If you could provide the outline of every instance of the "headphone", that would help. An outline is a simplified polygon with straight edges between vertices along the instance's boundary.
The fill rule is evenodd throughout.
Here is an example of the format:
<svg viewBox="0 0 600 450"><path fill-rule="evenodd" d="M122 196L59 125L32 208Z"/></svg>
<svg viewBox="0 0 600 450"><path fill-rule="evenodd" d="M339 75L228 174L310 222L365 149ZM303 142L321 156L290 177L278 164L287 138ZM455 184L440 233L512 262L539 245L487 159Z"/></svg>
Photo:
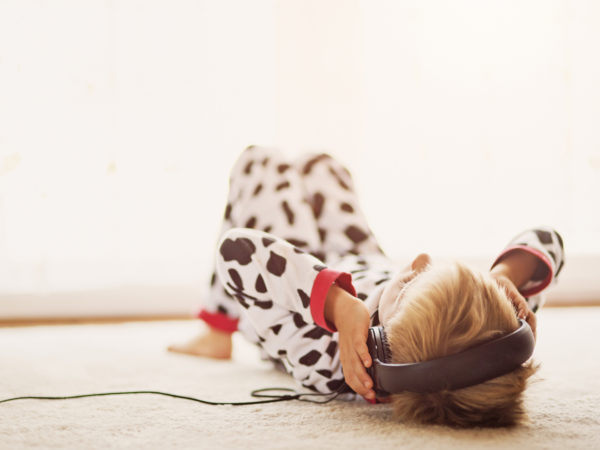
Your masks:
<svg viewBox="0 0 600 450"><path fill-rule="evenodd" d="M529 359L533 353L535 341L531 328L524 320L519 319L519 326L515 331L467 349L458 353L422 362L399 364L391 364L391 353L383 326L369 328L367 341L368 349L373 361L367 371L373 382L376 395L382 397L405 391L424 393L460 389L487 381L510 372Z"/></svg>

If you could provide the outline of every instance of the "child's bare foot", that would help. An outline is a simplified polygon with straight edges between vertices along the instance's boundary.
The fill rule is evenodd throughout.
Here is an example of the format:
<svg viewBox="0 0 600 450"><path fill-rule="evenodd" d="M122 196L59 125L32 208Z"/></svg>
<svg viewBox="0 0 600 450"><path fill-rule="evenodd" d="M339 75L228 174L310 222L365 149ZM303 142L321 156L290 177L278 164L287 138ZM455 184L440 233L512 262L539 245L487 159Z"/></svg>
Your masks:
<svg viewBox="0 0 600 450"><path fill-rule="evenodd" d="M167 348L172 352L212 358L217 359L230 359L232 352L232 338L230 333L222 332L210 327L207 331L185 343L172 345Z"/></svg>

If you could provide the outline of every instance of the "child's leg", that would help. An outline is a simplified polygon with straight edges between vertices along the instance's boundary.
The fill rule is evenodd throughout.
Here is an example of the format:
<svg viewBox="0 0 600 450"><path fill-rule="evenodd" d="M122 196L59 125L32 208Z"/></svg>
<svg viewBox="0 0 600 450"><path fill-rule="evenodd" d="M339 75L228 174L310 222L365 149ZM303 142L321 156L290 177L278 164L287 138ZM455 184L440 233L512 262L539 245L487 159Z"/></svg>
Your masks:
<svg viewBox="0 0 600 450"><path fill-rule="evenodd" d="M350 253L360 255L379 254L383 253L368 225L367 220L360 207L351 176L348 170L339 162L327 154L312 154L301 157L294 163L294 167L302 177L306 197L312 208L315 219L317 223L320 240L320 250L326 254L343 255Z"/></svg>
<svg viewBox="0 0 600 450"><path fill-rule="evenodd" d="M275 150L261 147L248 147L240 156L232 168L230 175L230 186L220 236L230 228L246 228L259 229L273 234L290 242L301 249L308 250L318 245L318 237L316 224L309 206L304 200L301 178ZM239 304L227 292L219 281L215 270L212 275L210 292L204 303L200 316L211 325L219 328L219 316L215 319L211 315L224 315L234 320L239 319ZM235 328L233 322L228 329Z"/></svg>
<svg viewBox="0 0 600 450"><path fill-rule="evenodd" d="M217 269L219 277L228 291L239 303L244 310L241 331L252 341L257 343L269 357L282 362L287 370L306 387L323 392L335 390L344 382L337 349L337 336L317 325L313 316L318 308L319 298L311 298L312 288L316 278L325 268L321 261L309 254L302 252L288 242L273 235L255 230L236 228L227 231L222 238L217 257Z"/></svg>
<svg viewBox="0 0 600 450"><path fill-rule="evenodd" d="M220 235L232 228L257 228L272 233L307 251L318 247L319 241L316 224L310 207L305 200L301 176L275 150L258 147L248 147L240 156L232 168L230 175L230 186ZM231 354L231 345L223 346L218 332L231 333L237 329L240 315L239 305L223 288L217 277L216 271L213 271L208 294L198 315L215 331L214 336L200 337L181 345L172 346L170 350L191 354L225 358L227 353ZM211 346L216 348L217 356L211 350Z"/></svg>

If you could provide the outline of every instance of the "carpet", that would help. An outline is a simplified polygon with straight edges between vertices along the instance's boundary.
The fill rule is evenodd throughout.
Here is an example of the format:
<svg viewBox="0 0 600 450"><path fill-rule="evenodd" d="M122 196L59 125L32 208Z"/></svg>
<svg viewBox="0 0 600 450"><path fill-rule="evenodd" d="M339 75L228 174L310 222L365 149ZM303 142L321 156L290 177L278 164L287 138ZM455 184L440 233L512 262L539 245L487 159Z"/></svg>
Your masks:
<svg viewBox="0 0 600 450"><path fill-rule="evenodd" d="M398 448L600 448L600 308L547 308L538 314L538 343L535 356L543 365L525 398L530 422L517 428L460 430L442 426L423 426L399 423L392 418L390 405L370 405L363 401L335 401L326 405L291 402L251 406L207 406L183 400L149 395L90 398L64 401L24 400L0 405L0 449L64 448L82 449L157 448L246 448L279 449ZM0 329L0 398L24 395L62 395L115 390L161 390L218 401L240 401L250 399L249 392L257 388L274 386L297 387L291 378L259 360L257 351L236 335L234 339L234 357L232 361L214 361L167 353L165 347L170 343L187 339L199 330L202 325L194 320L98 325L44 326Z"/></svg>

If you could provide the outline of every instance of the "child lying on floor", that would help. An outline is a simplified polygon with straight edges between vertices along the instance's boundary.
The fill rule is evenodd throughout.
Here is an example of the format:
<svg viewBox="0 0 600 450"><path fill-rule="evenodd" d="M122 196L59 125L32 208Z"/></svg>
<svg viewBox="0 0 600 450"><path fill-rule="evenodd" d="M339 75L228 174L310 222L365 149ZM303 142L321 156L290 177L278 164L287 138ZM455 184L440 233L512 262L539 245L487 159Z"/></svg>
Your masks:
<svg viewBox="0 0 600 450"><path fill-rule="evenodd" d="M376 400L372 381L365 369L373 364L366 345L368 327L382 324L387 332L393 363L424 361L452 354L498 335L509 333L518 327L517 317L525 319L535 332L535 313L542 303L541 292L556 278L563 265L563 247L560 235L549 228L532 229L519 234L498 256L487 274L460 263L436 263L426 254L418 255L409 267L399 271L378 245L359 206L349 172L328 154L309 155L293 162L284 161L276 151L251 146L242 153L231 173L229 194L210 293L199 315L208 325L207 332L187 343L170 347L172 351L216 358L230 358L232 349L231 333L238 331L261 348L266 357L281 364L305 387L318 392L334 392L345 384L368 400ZM396 413L402 420L463 426L482 425L496 426L516 424L523 416L522 396L527 380L536 370L530 360L510 373L468 388L428 393L404 392L390 396Z"/></svg>

